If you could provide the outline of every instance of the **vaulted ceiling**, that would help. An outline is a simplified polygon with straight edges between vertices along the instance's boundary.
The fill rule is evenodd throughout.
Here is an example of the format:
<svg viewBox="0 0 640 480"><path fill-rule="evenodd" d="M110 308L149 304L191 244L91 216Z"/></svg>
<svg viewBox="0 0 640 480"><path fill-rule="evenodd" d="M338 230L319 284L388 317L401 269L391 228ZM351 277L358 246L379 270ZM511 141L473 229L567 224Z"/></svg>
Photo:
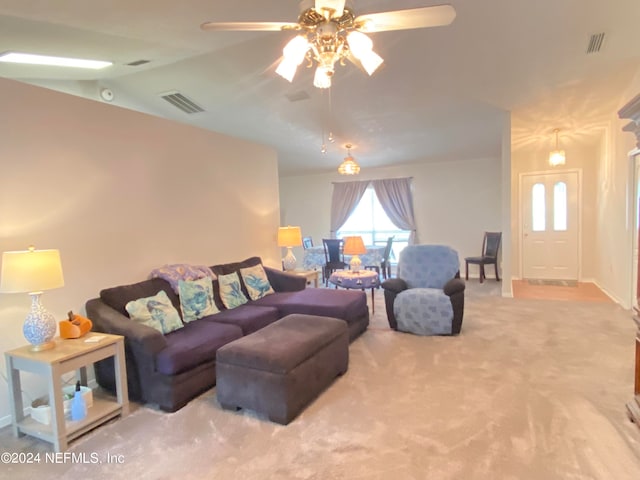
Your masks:
<svg viewBox="0 0 640 480"><path fill-rule="evenodd" d="M353 143L352 152L363 168L423 161L494 157L500 155L505 112L512 113L512 140L515 147L537 143L551 146L553 128L560 128L563 142L590 141L621 103L620 96L640 67L640 43L637 38L640 3L636 0L450 0L458 15L451 26L370 34L376 51L385 59L383 66L370 77L350 63L337 67L331 90L320 90L312 86L313 71L302 66L291 84L275 74L275 65L293 32L201 31L200 24L207 21L296 21L301 7L296 0L246 0L238 1L188 0L111 0L103 3L83 0L3 0L0 4L0 50L110 60L114 65L98 72L0 63L0 75L102 101L99 94L104 87L114 92L113 104L273 146L277 150L281 175L333 171L347 153L343 145ZM357 14L438 5L438 0L363 0L350 2ZM169 92L180 92L205 111L188 115L160 97ZM600 51L587 53L590 36L605 33ZM323 136L329 151L320 153ZM327 142L330 131L335 142Z"/></svg>

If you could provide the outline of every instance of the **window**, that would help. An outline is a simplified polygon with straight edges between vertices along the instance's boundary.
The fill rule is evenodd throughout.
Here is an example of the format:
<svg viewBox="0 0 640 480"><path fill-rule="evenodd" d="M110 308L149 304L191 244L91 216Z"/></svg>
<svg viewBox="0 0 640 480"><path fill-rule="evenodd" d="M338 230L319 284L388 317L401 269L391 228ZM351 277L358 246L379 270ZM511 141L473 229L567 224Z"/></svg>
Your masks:
<svg viewBox="0 0 640 480"><path fill-rule="evenodd" d="M391 221L386 214L375 194L373 187L368 187L362 198L354 211L337 233L338 237L342 238L346 236L362 236L365 245L375 245L382 246L386 245L388 237L395 236L390 259L397 259L399 253L408 243L410 232L405 230L398 229Z"/></svg>
<svg viewBox="0 0 640 480"><path fill-rule="evenodd" d="M567 186L565 182L557 182L554 186L554 209L553 213L554 217L554 231L567 231Z"/></svg>
<svg viewBox="0 0 640 480"><path fill-rule="evenodd" d="M545 190L545 186L541 183L536 183L532 189L532 230L536 232L546 231L546 213Z"/></svg>

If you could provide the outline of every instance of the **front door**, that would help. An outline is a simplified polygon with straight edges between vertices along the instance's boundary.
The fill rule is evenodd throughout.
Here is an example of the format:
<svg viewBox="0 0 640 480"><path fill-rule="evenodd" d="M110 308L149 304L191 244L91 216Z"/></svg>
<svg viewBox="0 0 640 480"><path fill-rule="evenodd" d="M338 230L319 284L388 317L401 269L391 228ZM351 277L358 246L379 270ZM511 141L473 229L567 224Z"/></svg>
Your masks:
<svg viewBox="0 0 640 480"><path fill-rule="evenodd" d="M523 275L524 279L578 280L579 260L579 180L577 171L557 172L559 173L524 174L521 178L521 193L522 235L521 239Z"/></svg>

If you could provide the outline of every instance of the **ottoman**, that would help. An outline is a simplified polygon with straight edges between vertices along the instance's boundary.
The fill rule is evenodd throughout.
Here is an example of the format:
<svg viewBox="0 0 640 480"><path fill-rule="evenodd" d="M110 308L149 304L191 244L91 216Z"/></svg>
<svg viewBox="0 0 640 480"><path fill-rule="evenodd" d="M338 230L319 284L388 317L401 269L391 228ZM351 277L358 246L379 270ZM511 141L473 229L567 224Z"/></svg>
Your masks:
<svg viewBox="0 0 640 480"><path fill-rule="evenodd" d="M285 425L298 415L308 404L338 376L346 372L348 367L349 332L345 321L330 317L300 314L291 314L249 335L233 341L218 349L216 355L216 396L222 408L229 409L245 408L266 415L271 421Z"/></svg>

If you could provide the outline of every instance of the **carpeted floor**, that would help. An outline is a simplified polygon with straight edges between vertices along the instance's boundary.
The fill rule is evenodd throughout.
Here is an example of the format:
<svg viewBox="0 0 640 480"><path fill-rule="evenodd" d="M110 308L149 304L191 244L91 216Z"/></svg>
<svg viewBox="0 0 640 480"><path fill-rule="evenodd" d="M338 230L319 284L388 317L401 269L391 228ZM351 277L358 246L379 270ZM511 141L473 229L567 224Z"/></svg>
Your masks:
<svg viewBox="0 0 640 480"><path fill-rule="evenodd" d="M291 424L281 427L247 411L232 412L220 410L213 388L176 413L166 414L147 406L135 406L132 414L100 428L73 443L69 451L77 455L95 453L100 464L65 463L32 465L0 465L0 478L125 479L380 479L543 480L564 479L637 480L640 476L640 429L626 418L625 403L631 399L633 387L634 327L630 313L613 304L601 303L509 299L499 297L499 284L469 282L463 331L458 337L420 337L390 331L386 324L381 292L376 295L376 312L370 329L350 346L350 368ZM28 437L14 439L9 428L0 429L0 448L10 452L50 452L50 445ZM121 459L123 464L106 464L108 456Z"/></svg>

